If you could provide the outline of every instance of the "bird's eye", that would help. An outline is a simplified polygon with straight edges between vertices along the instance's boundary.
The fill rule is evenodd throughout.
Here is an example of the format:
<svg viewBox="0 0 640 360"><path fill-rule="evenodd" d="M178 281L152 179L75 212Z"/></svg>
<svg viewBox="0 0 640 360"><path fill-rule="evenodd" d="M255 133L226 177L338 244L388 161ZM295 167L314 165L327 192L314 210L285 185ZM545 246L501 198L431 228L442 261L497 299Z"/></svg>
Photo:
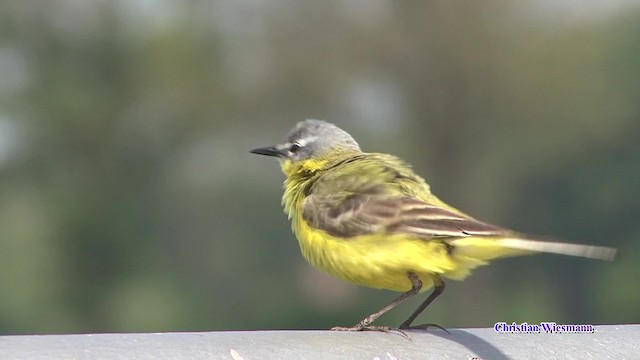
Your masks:
<svg viewBox="0 0 640 360"><path fill-rule="evenodd" d="M289 148L289 151L293 153L297 152L301 147L301 145L297 143L293 143Z"/></svg>

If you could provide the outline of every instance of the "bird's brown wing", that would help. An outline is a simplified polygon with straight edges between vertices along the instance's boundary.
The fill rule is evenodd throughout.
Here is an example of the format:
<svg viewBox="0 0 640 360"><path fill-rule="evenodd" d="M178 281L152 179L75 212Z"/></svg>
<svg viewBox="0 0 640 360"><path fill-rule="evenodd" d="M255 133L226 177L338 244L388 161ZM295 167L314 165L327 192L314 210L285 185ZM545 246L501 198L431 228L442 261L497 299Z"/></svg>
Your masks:
<svg viewBox="0 0 640 360"><path fill-rule="evenodd" d="M406 196L390 196L386 194L353 193L349 194L317 195L313 194L306 197L302 205L302 217L312 227L323 230L332 235L345 238L372 233L403 233L423 239L476 236L496 236L510 234L508 230L484 223L467 216Z"/></svg>

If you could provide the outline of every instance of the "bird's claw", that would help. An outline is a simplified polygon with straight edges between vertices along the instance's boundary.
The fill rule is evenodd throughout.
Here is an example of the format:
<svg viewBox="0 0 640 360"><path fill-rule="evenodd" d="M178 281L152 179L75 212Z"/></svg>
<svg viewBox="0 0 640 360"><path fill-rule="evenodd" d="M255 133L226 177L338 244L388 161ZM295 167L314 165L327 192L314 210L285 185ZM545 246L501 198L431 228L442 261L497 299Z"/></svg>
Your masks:
<svg viewBox="0 0 640 360"><path fill-rule="evenodd" d="M410 340L412 339L406 334L406 332L399 328L394 328L386 326L380 326L370 325L358 324L352 327L343 327L339 326L331 328L332 331L375 331L387 333L396 332L402 336Z"/></svg>

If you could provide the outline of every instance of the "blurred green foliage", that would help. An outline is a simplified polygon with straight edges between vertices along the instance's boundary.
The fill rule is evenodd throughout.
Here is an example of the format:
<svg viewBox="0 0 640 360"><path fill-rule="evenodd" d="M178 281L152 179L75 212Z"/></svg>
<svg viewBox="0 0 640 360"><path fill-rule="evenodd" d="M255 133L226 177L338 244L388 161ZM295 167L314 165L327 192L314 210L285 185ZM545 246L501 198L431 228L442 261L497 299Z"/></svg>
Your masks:
<svg viewBox="0 0 640 360"><path fill-rule="evenodd" d="M381 0L330 2L144 1L62 1L41 2L9 1L0 4L0 334L124 331L163 331L233 329L314 328L353 324L397 294L352 286L318 273L303 261L280 205L282 177L276 163L248 154L248 149L277 142L294 123L305 118L326 118L351 132L365 150L394 153L410 161L442 198L481 219L522 231L617 247L620 255L612 264L547 255L499 261L478 271L464 283L450 282L446 293L422 317L448 327L491 326L498 321L601 323L638 323L640 240L640 159L640 46L640 7L568 2L394 2ZM391 325L401 322L420 300L416 299L380 320Z"/></svg>

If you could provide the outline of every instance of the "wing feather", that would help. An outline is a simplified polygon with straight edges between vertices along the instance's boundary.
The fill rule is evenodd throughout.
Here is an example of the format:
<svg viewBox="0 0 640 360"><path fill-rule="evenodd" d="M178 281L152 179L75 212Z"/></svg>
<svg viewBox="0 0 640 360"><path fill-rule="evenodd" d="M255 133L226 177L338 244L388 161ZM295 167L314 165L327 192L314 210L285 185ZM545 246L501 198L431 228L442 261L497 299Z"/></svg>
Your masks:
<svg viewBox="0 0 640 360"><path fill-rule="evenodd" d="M510 234L508 230L484 223L465 215L406 196L391 196L387 194L365 193L352 193L347 195L341 194L323 195L311 194L303 202L302 216L311 226L325 231L333 235L348 238L365 234L382 232L391 233L402 233L425 239L430 239L446 237L465 237L474 235L495 236Z"/></svg>

